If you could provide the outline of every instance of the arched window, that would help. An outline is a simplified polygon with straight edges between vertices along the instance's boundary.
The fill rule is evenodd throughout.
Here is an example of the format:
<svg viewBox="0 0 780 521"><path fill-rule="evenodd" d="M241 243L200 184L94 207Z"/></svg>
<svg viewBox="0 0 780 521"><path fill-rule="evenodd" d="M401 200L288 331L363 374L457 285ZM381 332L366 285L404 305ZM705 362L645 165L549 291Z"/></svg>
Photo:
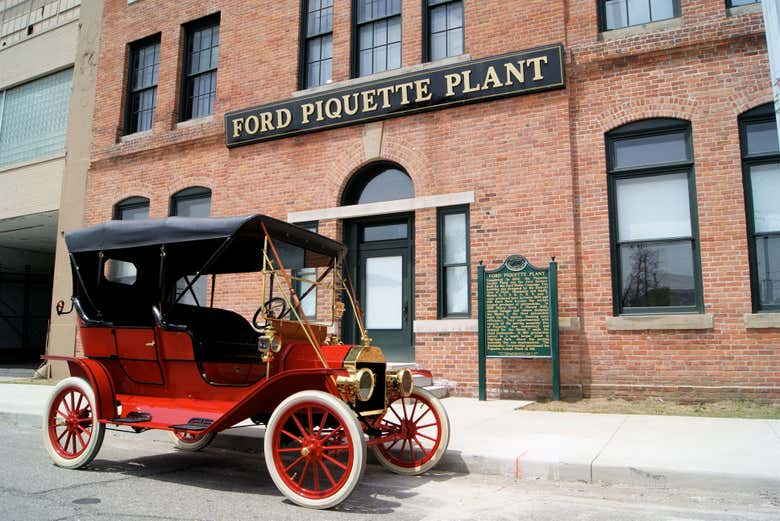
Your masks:
<svg viewBox="0 0 780 521"><path fill-rule="evenodd" d="M355 174L346 187L342 199L342 205L352 205L411 198L414 198L414 189L412 181L408 175L399 165L389 162L378 162L367 166Z"/></svg>
<svg viewBox="0 0 780 521"><path fill-rule="evenodd" d="M691 129L690 122L673 119L651 119L628 124L606 133L606 143L615 313L702 312L703 308Z"/></svg>
<svg viewBox="0 0 780 521"><path fill-rule="evenodd" d="M744 179L752 294L754 311L780 309L780 213L777 202L780 198L780 148L773 104L769 103L743 113L739 119L742 165Z"/></svg>
<svg viewBox="0 0 780 521"><path fill-rule="evenodd" d="M134 220L145 219L149 217L149 199L144 197L134 196L125 199L119 202L114 205L113 216L114 220Z"/></svg>
<svg viewBox="0 0 780 521"><path fill-rule="evenodd" d="M209 217L211 213L211 189L196 186L184 189L171 196L170 211L170 216L189 217ZM180 303L205 306L207 295L207 280L204 276L197 279L190 289L179 299L181 293L186 291L193 276L186 276L178 280L176 284L176 297Z"/></svg>
<svg viewBox="0 0 780 521"><path fill-rule="evenodd" d="M189 187L176 193L171 197L170 212L170 216L193 217L206 217L210 216L211 210L211 190L204 187Z"/></svg>

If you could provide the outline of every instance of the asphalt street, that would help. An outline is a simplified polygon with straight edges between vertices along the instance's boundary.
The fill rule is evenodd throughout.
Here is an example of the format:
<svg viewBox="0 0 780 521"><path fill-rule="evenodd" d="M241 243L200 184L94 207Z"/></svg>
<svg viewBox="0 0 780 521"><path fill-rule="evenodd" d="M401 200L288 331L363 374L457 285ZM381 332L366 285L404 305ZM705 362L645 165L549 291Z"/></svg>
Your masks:
<svg viewBox="0 0 780 521"><path fill-rule="evenodd" d="M721 494L701 491L603 486L583 483L519 482L504 478L434 471L422 477L398 477L370 464L354 494L334 511L308 511L286 501L271 482L260 451L241 452L211 447L197 454L174 450L162 433L125 434L108 431L101 452L87 470L62 470L51 463L42 444L40 429L2 424L0 430L4 454L0 468L0 519L9 521L82 520L178 520L344 520L383 519L395 521L412 520L550 520L634 520L638 521L733 520L767 521L780 519L780 490L777 495Z"/></svg>

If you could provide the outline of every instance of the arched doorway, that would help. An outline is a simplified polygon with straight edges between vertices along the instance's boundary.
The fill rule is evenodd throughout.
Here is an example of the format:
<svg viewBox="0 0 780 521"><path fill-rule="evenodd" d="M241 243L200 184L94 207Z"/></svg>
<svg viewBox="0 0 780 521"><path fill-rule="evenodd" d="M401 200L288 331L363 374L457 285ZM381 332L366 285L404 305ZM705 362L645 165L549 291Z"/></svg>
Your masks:
<svg viewBox="0 0 780 521"><path fill-rule="evenodd" d="M346 269L352 281L363 312L366 327L374 345L381 346L389 362L414 362L414 350L412 326L414 309L413 302L414 253L413 249L414 215L394 213L344 221L344 239L350 250ZM414 187L411 179L401 166L390 162L376 162L362 169L351 178L343 193L342 205L368 204L414 197ZM354 317L347 314L344 321L344 337L349 342L359 343L360 337Z"/></svg>

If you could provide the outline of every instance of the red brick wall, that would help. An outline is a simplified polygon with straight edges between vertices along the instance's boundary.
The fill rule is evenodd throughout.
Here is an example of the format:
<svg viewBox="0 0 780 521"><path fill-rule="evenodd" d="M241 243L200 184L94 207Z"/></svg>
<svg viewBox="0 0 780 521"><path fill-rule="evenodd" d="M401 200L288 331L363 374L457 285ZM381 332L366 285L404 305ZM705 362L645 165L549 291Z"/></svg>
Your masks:
<svg viewBox="0 0 780 521"><path fill-rule="evenodd" d="M227 150L224 143L223 112L291 97L297 86L300 5L296 2L192 1L165 2L110 0L106 4L100 54L91 170L87 190L87 223L109 220L113 203L134 194L150 197L152 217L165 216L170 195L190 185L211 187L213 215L263 212L285 220L288 212L337 206L348 177L373 159L363 145L366 129L382 126L381 158L399 162L411 175L417 196L473 191L477 199L471 206L472 318L476 318L476 265L480 260L493 269L510 254L522 253L536 266L545 266L552 255L558 259L560 316L580 318L581 330L561 332L562 378L565 393L723 397L744 395L780 398L780 334L775 330L745 330L742 315L751 311L737 122L738 113L771 100L761 13L727 17L722 0L682 1L683 16L670 27L603 42L599 35L594 2L465 0L466 51L473 59L562 41L566 48L567 90L524 96L315 133ZM648 117L678 117L692 122L705 310L714 315L715 329L702 331L607 332L605 322L612 308L604 133L624 123ZM213 118L182 128L176 128L182 24L220 10L221 37L216 104ZM152 133L121 139L127 43L157 32L162 33L157 112ZM416 334L416 361L456 384L455 394L475 395L477 380L476 333ZM415 213L415 319L436 320L436 210L426 209ZM489 395L505 397L549 394L550 361L488 360ZM334 81L349 79L350 0L334 0ZM419 0L403 0L403 66L421 63L422 20ZM249 279L222 284L217 303L251 314L258 305L257 284ZM342 232L337 222L320 222L320 232L339 238ZM328 309L327 296L322 293L319 310Z"/></svg>

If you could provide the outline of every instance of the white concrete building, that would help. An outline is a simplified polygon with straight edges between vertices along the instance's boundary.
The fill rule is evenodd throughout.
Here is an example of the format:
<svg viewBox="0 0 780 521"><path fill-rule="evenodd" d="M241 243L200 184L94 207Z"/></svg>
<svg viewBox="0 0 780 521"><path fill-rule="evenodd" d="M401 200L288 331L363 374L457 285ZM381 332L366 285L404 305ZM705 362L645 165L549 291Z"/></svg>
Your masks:
<svg viewBox="0 0 780 521"><path fill-rule="evenodd" d="M82 203L89 151L92 103L94 96L94 54L103 2L91 0L0 0L0 363L34 361L45 351L52 307L52 289L62 270L55 270L58 247L58 229L79 226L83 212ZM66 332L58 341L66 352L73 347L74 335ZM64 279L70 279L66 270Z"/></svg>

